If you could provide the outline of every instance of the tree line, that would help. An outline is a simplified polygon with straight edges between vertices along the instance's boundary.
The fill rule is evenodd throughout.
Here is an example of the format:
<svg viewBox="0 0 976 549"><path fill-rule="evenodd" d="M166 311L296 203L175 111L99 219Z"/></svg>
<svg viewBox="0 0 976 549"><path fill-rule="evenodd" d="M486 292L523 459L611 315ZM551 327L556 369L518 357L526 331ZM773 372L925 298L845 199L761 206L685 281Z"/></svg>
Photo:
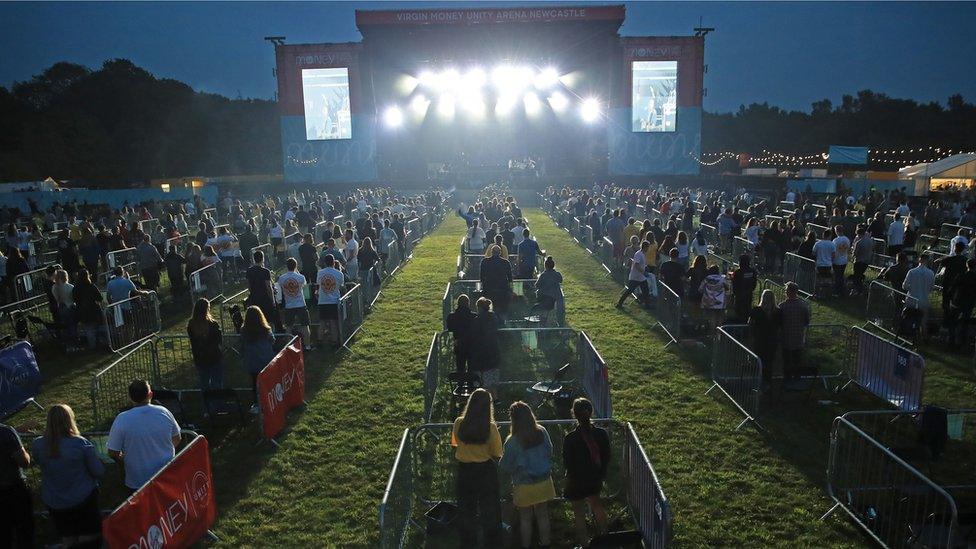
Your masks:
<svg viewBox="0 0 976 549"><path fill-rule="evenodd" d="M0 181L36 180L48 176L93 185L121 186L154 178L199 175L273 174L281 172L281 150L278 112L273 100L235 99L196 91L178 80L158 78L126 59L112 59L96 70L66 62L57 63L29 80L0 88ZM897 149L929 146L959 150L976 150L976 106L959 95L950 96L945 105L935 102L923 103L865 90L844 97L836 107L828 98L812 104L810 112L788 111L765 103L742 106L736 112L703 114L703 152L735 151L758 155L763 149L797 156L822 152L831 144ZM919 158L918 153L905 155L905 161ZM715 169L730 167L726 162Z"/></svg>
<svg viewBox="0 0 976 549"><path fill-rule="evenodd" d="M40 180L47 176L90 184L120 186L153 178L196 175L278 174L281 170L279 119L274 101L230 98L196 91L177 80L157 78L125 58L106 61L97 71L72 63L57 63L28 81L16 83L9 89L0 86L0 118L4 125L0 137L0 181Z"/></svg>

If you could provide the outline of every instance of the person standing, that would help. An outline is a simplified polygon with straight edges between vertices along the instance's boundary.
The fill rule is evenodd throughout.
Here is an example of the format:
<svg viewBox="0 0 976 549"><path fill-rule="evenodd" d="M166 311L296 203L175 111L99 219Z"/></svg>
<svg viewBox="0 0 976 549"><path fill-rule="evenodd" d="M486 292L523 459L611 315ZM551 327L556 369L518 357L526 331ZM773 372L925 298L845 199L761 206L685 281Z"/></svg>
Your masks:
<svg viewBox="0 0 976 549"><path fill-rule="evenodd" d="M833 256L832 265L834 277L835 291L838 297L847 297L847 292L845 282L845 274L848 262L851 243L848 237L844 233L843 225L835 225L835 237L832 241L835 251Z"/></svg>
<svg viewBox="0 0 976 549"><path fill-rule="evenodd" d="M500 511L499 486L496 461L503 457L503 449L500 434L494 419L492 397L486 389L476 389L470 396L463 412L455 421L452 429L451 440L458 466L456 487L459 515L460 547L476 546L476 526L480 523L485 547L500 547Z"/></svg>
<svg viewBox="0 0 976 549"><path fill-rule="evenodd" d="M895 213L893 222L888 226L887 233L888 256L895 256L902 250L905 236L905 226L900 213Z"/></svg>
<svg viewBox="0 0 976 549"><path fill-rule="evenodd" d="M187 324L187 331L189 338L194 365L198 374L201 391L223 388L223 373L222 332L220 326L210 315L210 302L205 298L199 298L194 305L192 315Z"/></svg>
<svg viewBox="0 0 976 549"><path fill-rule="evenodd" d="M684 281L686 277L686 269L680 260L678 248L672 248L669 252L669 259L663 262L659 267L659 280L670 288L679 297L684 297Z"/></svg>
<svg viewBox="0 0 976 549"><path fill-rule="evenodd" d="M522 232L522 241L517 245L518 259L518 278L525 279L529 279L534 277L535 267L538 255L543 254L538 244L534 239L530 238L530 230L526 228Z"/></svg>
<svg viewBox="0 0 976 549"><path fill-rule="evenodd" d="M241 328L241 353L245 368L251 377L254 403L251 407L251 413L257 413L259 409L259 396L257 392L257 376L271 361L274 357L274 336L265 316L259 307L251 305L245 311L243 324Z"/></svg>
<svg viewBox="0 0 976 549"><path fill-rule="evenodd" d="M345 278L342 272L335 268L335 260L333 256L327 255L322 258L322 267L319 271L316 279L318 299L319 321L319 338L324 344L327 331L332 337L336 348L343 343L341 338L339 309Z"/></svg>
<svg viewBox="0 0 976 549"><path fill-rule="evenodd" d="M833 279L833 267L836 248L833 242L833 235L832 231L828 229L823 232L821 239L817 240L813 247L812 252L815 258L815 262L818 280L823 281L828 281Z"/></svg>
<svg viewBox="0 0 976 549"><path fill-rule="evenodd" d="M500 376L500 346L498 336L498 321L496 316L492 311L492 300L482 296L476 303L477 311L477 316L474 320L471 329L472 348L469 363L470 369L480 375L482 387L489 391L493 397L497 397L497 387Z"/></svg>
<svg viewBox="0 0 976 549"><path fill-rule="evenodd" d="M0 519L0 547L29 548L34 547L34 523L32 497L26 482L24 470L31 465L31 457L23 446L19 435L13 427L0 423L0 503L2 509Z"/></svg>
<svg viewBox="0 0 976 549"><path fill-rule="evenodd" d="M771 382L775 362L778 339L778 334L780 321L773 291L767 289L762 292L759 304L751 310L748 321L753 344L752 347L761 362L763 383L766 389Z"/></svg>
<svg viewBox="0 0 976 549"><path fill-rule="evenodd" d="M577 398L572 404L572 413L577 423L576 428L564 437L562 455L566 476L564 495L571 503L574 514L574 522L577 542L584 547L588 545L590 539L586 522L587 505L595 517L597 536L607 531L607 516L600 498L603 482L606 476L611 455L609 435L606 430L592 425L591 420L593 409L591 402L585 398Z"/></svg>
<svg viewBox="0 0 976 549"><path fill-rule="evenodd" d="M462 294L457 298L455 310L449 314L446 321L447 329L452 334L456 368L456 372L465 373L472 354L472 331L477 315L471 311L469 298L466 294Z"/></svg>
<svg viewBox="0 0 976 549"><path fill-rule="evenodd" d="M739 257L739 268L734 271L731 276L731 281L734 305L734 313L739 322L746 322L749 317L750 310L752 306L753 295L758 281L758 276L751 264L751 256L744 254Z"/></svg>
<svg viewBox="0 0 976 549"><path fill-rule="evenodd" d="M57 404L48 409L44 435L34 440L31 452L35 462L41 470L41 499L48 508L64 547L96 547L101 534L101 515L98 503L99 481L105 470L92 443L80 435L72 409L64 404Z"/></svg>
<svg viewBox="0 0 976 549"><path fill-rule="evenodd" d="M959 275L954 283L948 327L950 331L949 339L951 346L968 345L967 338L967 332L973 310L976 305L976 259L969 259L967 263L967 270Z"/></svg>
<svg viewBox="0 0 976 549"><path fill-rule="evenodd" d="M853 285L853 293L859 294L863 293L865 289L864 285L865 275L868 267L874 256L874 244L872 239L866 229L863 226L858 228L858 232L853 245L854 264L851 278Z"/></svg>
<svg viewBox="0 0 976 549"><path fill-rule="evenodd" d="M287 258L286 263L287 272L280 276L277 283L281 289L284 305L283 324L300 335L303 348L308 351L314 351L311 341L309 328L310 324L310 316L308 311L304 294L307 283L306 276L301 273L297 272L297 261L293 258Z"/></svg>
<svg viewBox="0 0 976 549"><path fill-rule="evenodd" d="M647 239L640 243L640 248L634 255L631 262L627 285L616 303L616 308L622 308L627 296L631 295L634 290L639 287L641 290L643 304L645 308L650 308L650 292L646 274L647 266L646 253L650 247L650 243Z"/></svg>
<svg viewBox="0 0 976 549"><path fill-rule="evenodd" d="M914 299L918 309L921 334L924 339L928 334L928 321L930 305L929 296L935 285L935 273L928 267L929 257L920 255L918 266L908 271L903 284L903 288L909 297ZM910 307L910 303L906 306Z"/></svg>
<svg viewBox="0 0 976 549"><path fill-rule="evenodd" d="M803 370L802 360L805 343L806 330L810 323L810 311L808 305L798 297L798 286L793 282L788 282L785 287L786 299L778 305L779 315L779 339L782 352L782 358L784 377L788 380L797 379Z"/></svg>
<svg viewBox="0 0 976 549"><path fill-rule="evenodd" d="M152 391L149 383L144 380L135 380L129 385L128 392L134 407L119 414L115 419L111 427L106 445L109 455L124 471L125 478L124 483L132 494L138 490L175 457L175 450L182 438L179 425L171 412L164 407L152 404Z"/></svg>
<svg viewBox="0 0 976 549"><path fill-rule="evenodd" d="M156 292L160 282L160 270L163 265L163 260L156 246L153 245L149 235L143 235L142 240L136 248L136 254L144 286Z"/></svg>
<svg viewBox="0 0 976 549"><path fill-rule="evenodd" d="M318 251L314 244L314 237L312 233L308 233L303 236L303 241L299 248L299 257L301 265L300 274L303 275L306 281L314 280L318 270L317 264L318 258Z"/></svg>
<svg viewBox="0 0 976 549"><path fill-rule="evenodd" d="M495 313L504 319L508 308L508 303L512 293L512 267L510 262L500 256L500 249L493 245L490 249L491 257L482 259L480 267L480 277L483 294L490 299L494 306Z"/></svg>
<svg viewBox="0 0 976 549"><path fill-rule="evenodd" d="M248 283L249 294L245 304L259 306L266 317L278 332L285 332L277 311L275 292L272 285L272 272L265 267L265 255L261 250L257 250L252 253L253 265L246 270L245 277Z"/></svg>
<svg viewBox="0 0 976 549"><path fill-rule="evenodd" d="M513 503L519 511L521 547L528 549L531 545L534 519L539 531L539 545L546 548L550 543L550 526L548 502L556 498L555 488L551 476L553 446L547 430L538 424L530 407L525 402L517 401L510 406L511 432L505 442L499 467L510 474L513 486Z"/></svg>

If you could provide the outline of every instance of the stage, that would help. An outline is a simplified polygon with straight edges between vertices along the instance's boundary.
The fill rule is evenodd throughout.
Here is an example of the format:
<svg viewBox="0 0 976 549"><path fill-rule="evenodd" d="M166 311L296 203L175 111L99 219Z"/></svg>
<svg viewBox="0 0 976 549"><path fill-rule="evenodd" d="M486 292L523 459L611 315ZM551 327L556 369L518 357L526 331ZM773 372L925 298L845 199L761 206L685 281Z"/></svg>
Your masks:
<svg viewBox="0 0 976 549"><path fill-rule="evenodd" d="M276 52L284 179L288 183L454 182L473 185L508 179L603 179L610 177L697 175L699 166L704 39L700 36L664 37L621 37L618 32L626 14L623 6L547 6L535 8L433 9L356 12L356 23L363 37L361 43L276 44Z"/></svg>

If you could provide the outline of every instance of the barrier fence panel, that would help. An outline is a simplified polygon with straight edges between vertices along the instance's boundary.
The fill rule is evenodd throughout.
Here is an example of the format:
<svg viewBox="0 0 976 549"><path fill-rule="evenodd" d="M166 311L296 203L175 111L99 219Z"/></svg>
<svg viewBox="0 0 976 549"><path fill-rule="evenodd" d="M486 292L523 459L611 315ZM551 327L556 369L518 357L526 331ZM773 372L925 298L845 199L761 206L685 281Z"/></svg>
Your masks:
<svg viewBox="0 0 976 549"><path fill-rule="evenodd" d="M378 262L361 276L361 294L363 302L364 310L370 309L373 307L381 289L383 277L382 272L382 265Z"/></svg>
<svg viewBox="0 0 976 549"><path fill-rule="evenodd" d="M738 262L740 257L744 255L750 256L754 267L760 265L755 256L755 246L750 240L737 236L732 239L731 254L733 261Z"/></svg>
<svg viewBox="0 0 976 549"><path fill-rule="evenodd" d="M715 226L704 223L701 223L699 229L704 237L707 244L718 248L721 244L718 230Z"/></svg>
<svg viewBox="0 0 976 549"><path fill-rule="evenodd" d="M211 307L217 309L217 314L215 315L223 333L228 335L239 333L234 323L234 316L233 311L234 307L238 307L241 315L241 321L246 309L245 305L250 294L249 290L243 290L229 296L219 296L214 303L211 303Z"/></svg>
<svg viewBox="0 0 976 549"><path fill-rule="evenodd" d="M458 277L467 280L480 280L480 269L482 260L485 258L484 255L478 254L464 254L461 258L460 264L461 268Z"/></svg>
<svg viewBox="0 0 976 549"><path fill-rule="evenodd" d="M385 548L436 545L438 533L423 528L424 514L431 506L441 502L456 504L456 461L451 441L452 423L436 423L410 428L404 433L379 510L381 546ZM595 420L595 424L609 432L611 444L611 459L605 481L604 498L629 511L627 519L634 520L647 547L664 548L670 545L671 520L672 512L655 473L630 425L612 420ZM539 424L547 429L553 442L555 455L560 455L565 435L576 427L573 420L540 420ZM562 460L553 460L552 478L556 486L556 493L561 494L565 476ZM507 474L499 470L499 484L505 486L511 482ZM499 429L506 434L510 431L510 422L499 422ZM453 528L447 528L445 539L453 540ZM560 497L556 502L565 503Z"/></svg>
<svg viewBox="0 0 976 549"><path fill-rule="evenodd" d="M356 284L340 298L339 309L340 320L339 324L340 346L348 346L349 342L362 325L364 320L364 315L363 304L361 294L361 286Z"/></svg>
<svg viewBox="0 0 976 549"><path fill-rule="evenodd" d="M41 268L32 270L17 276L15 282L16 297L19 302L27 299L46 295L44 287L45 281L48 278L45 273L47 266ZM60 265L56 264L54 269L61 269Z"/></svg>
<svg viewBox="0 0 976 549"><path fill-rule="evenodd" d="M395 458L393 467L387 483L379 509L380 547L386 549L399 548L404 546L408 525L412 522L413 496L413 478L411 471L412 439L410 429L405 429Z"/></svg>
<svg viewBox="0 0 976 549"><path fill-rule="evenodd" d="M872 238L873 250L871 264L876 267L883 268L893 264L895 262L895 258L887 254L887 245L886 241L880 238Z"/></svg>
<svg viewBox="0 0 976 549"><path fill-rule="evenodd" d="M157 386L160 377L155 343L151 340L146 340L130 349L108 366L94 375L90 391L94 420L93 425L97 428L107 427L118 413L132 405L128 395L128 386L135 378L149 381L151 385Z"/></svg>
<svg viewBox="0 0 976 549"><path fill-rule="evenodd" d="M816 263L814 260L792 253L786 253L783 266L784 270L784 282L789 281L796 283L800 291L810 296L815 295L817 278Z"/></svg>
<svg viewBox="0 0 976 549"><path fill-rule="evenodd" d="M114 352L119 352L137 342L160 332L161 328L161 322L157 292L150 292L109 304L103 309L103 316L110 349Z"/></svg>
<svg viewBox="0 0 976 549"><path fill-rule="evenodd" d="M109 270L110 271L118 266L123 266L135 262L135 248L127 248L125 249L117 250L106 253L106 264Z"/></svg>
<svg viewBox="0 0 976 549"><path fill-rule="evenodd" d="M603 264L611 274L620 271L619 265L620 263L614 256L613 242L607 237L603 237L600 241L597 251Z"/></svg>
<svg viewBox="0 0 976 549"><path fill-rule="evenodd" d="M656 311L660 326L666 333L672 342L677 343L681 338L680 330L682 314L682 302L680 296L671 288L658 278L658 297L656 301Z"/></svg>
<svg viewBox="0 0 976 549"><path fill-rule="evenodd" d="M608 366L585 332L581 331L578 336L577 345L577 354L581 363L582 385L587 396L593 405L595 418L612 418L612 404Z"/></svg>
<svg viewBox="0 0 976 549"><path fill-rule="evenodd" d="M190 275L190 289L193 302L202 297L211 300L215 299L223 294L223 276L220 262L212 264L194 271Z"/></svg>
<svg viewBox="0 0 976 549"><path fill-rule="evenodd" d="M644 542L644 547L651 549L663 549L671 545L672 516L670 505L651 463L646 454L631 424L626 423L623 457L625 470L627 502Z"/></svg>
<svg viewBox="0 0 976 549"><path fill-rule="evenodd" d="M840 508L844 511L881 546L894 548L935 547L943 548L966 547L972 528L972 519L967 517L965 526L960 524L961 512L956 497L968 501L976 488L970 475L960 463L972 452L973 438L972 426L976 415L974 410L947 410L946 421L950 429L944 453L935 467L930 460L924 460L926 475L920 471L921 463L913 465L914 457L932 452L921 438L916 416L894 412L851 412L835 419L831 430L827 469L827 491L835 505L823 516L824 520Z"/></svg>
<svg viewBox="0 0 976 549"><path fill-rule="evenodd" d="M850 331L850 356L847 373L851 381L870 393L902 411L916 411L922 406L925 360L918 354L855 325Z"/></svg>
<svg viewBox="0 0 976 549"><path fill-rule="evenodd" d="M976 232L975 228L956 224L942 223L939 234L940 239L950 240L957 235L959 230L962 229L968 232L971 238Z"/></svg>
<svg viewBox="0 0 976 549"><path fill-rule="evenodd" d="M392 277L402 264L402 255L400 245L396 240L390 242L387 248L387 258L384 264L384 269L387 275Z"/></svg>
<svg viewBox="0 0 976 549"><path fill-rule="evenodd" d="M911 340L915 337L913 333L906 333L901 321L904 309L918 309L918 300L901 291L897 290L878 280L874 280L868 287L868 295L866 303L866 318L891 331L900 337Z"/></svg>
<svg viewBox="0 0 976 549"><path fill-rule="evenodd" d="M823 225L816 224L816 223L809 222L805 224L805 228L806 232L814 231L815 236L819 239L821 239L826 231L828 231L828 227Z"/></svg>
<svg viewBox="0 0 976 549"><path fill-rule="evenodd" d="M748 325L726 325L716 328L716 338L713 347L713 358L711 366L711 375L713 384L709 391L716 388L723 392L746 417L737 428L749 421L755 421L759 414L759 409L762 380L762 361L743 342L748 333Z"/></svg>
<svg viewBox="0 0 976 549"><path fill-rule="evenodd" d="M174 237L168 238L164 241L163 251L164 255L169 253L169 251L175 247L177 252L181 254L185 253L187 245L191 242L189 235L178 235Z"/></svg>
<svg viewBox="0 0 976 549"><path fill-rule="evenodd" d="M424 416L425 422L430 422L435 408L435 401L441 374L456 370L455 358L453 352L452 341L447 341L450 337L450 332L436 332L432 339L425 367L424 386L425 407ZM442 363L447 360L447 364Z"/></svg>
<svg viewBox="0 0 976 549"><path fill-rule="evenodd" d="M16 336L18 331L16 324L19 319L24 318L24 322L26 322L23 311L39 311L41 307L48 312L46 320L53 322L53 318L48 307L48 297L43 294L23 300L16 301L0 306L0 323L4 327L0 330L0 334Z"/></svg>
<svg viewBox="0 0 976 549"><path fill-rule="evenodd" d="M274 252L274 250L270 243L266 243L251 248L248 253L248 257L244 260L249 264L253 264L253 254L257 251L262 251L264 258L264 266L273 272L275 272L279 266L278 256Z"/></svg>

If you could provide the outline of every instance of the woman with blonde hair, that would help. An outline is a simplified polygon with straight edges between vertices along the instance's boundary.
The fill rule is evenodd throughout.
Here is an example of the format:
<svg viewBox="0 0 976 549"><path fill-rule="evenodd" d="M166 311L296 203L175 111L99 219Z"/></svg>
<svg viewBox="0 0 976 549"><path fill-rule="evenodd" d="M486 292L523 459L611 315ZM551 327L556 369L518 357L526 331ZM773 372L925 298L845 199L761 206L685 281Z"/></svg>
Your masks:
<svg viewBox="0 0 976 549"><path fill-rule="evenodd" d="M492 397L488 391L480 388L472 392L461 416L455 420L452 431L451 445L456 448L455 457L458 462L456 486L459 515L460 546L474 545L477 539L476 524L480 523L486 547L500 546L500 511L499 488L496 460L501 459L503 451L500 434L494 419Z"/></svg>
<svg viewBox="0 0 976 549"><path fill-rule="evenodd" d="M98 547L101 529L101 516L98 503L98 482L105 469L91 442L81 436L72 410L67 404L57 404L48 409L44 435L33 442L31 454L41 471L41 499L48 508L64 547Z"/></svg>
<svg viewBox="0 0 976 549"><path fill-rule="evenodd" d="M539 546L548 546L550 542L550 523L547 503L557 497L551 477L553 445L547 430L538 424L530 407L525 402L517 401L510 406L511 432L504 445L502 458L498 466L510 474L513 485L513 503L519 512L521 545L525 549L531 546L534 517L539 529Z"/></svg>

